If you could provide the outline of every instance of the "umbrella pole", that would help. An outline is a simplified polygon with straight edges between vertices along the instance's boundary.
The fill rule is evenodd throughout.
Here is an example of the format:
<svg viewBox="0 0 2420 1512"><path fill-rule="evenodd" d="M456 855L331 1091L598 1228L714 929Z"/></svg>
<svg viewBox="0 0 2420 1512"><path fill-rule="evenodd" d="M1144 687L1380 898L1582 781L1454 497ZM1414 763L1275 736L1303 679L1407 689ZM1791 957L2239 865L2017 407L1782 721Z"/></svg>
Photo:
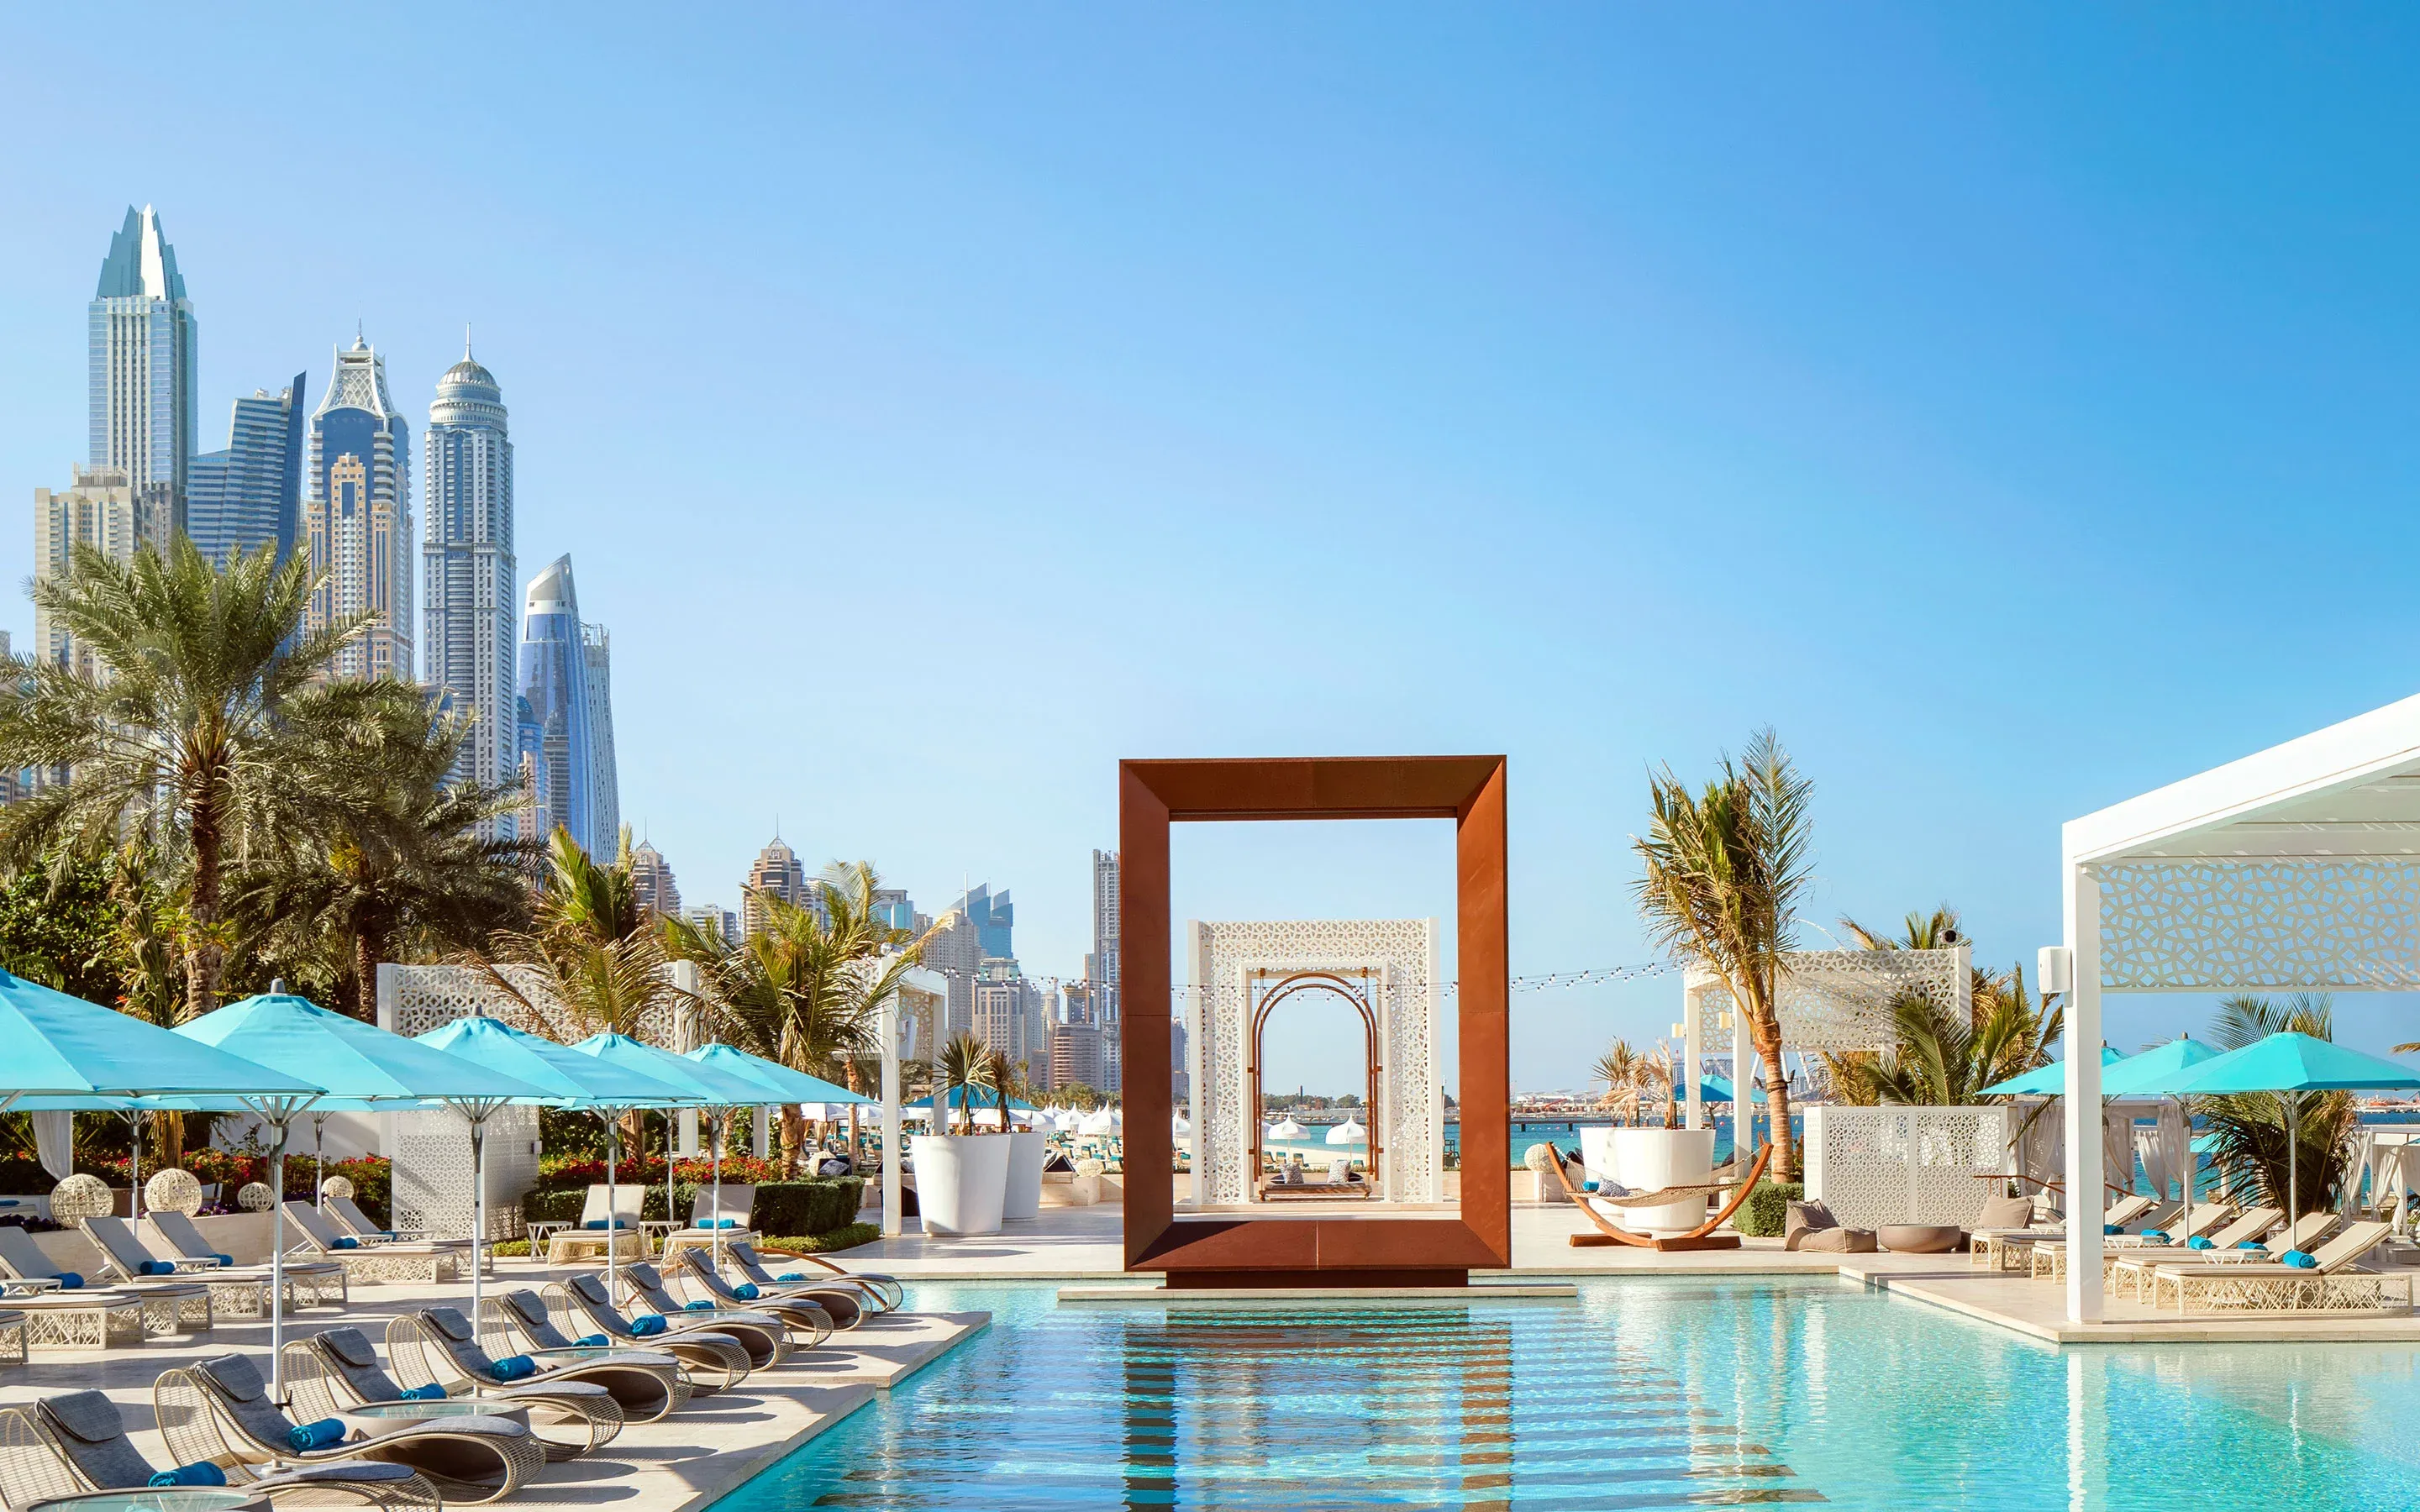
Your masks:
<svg viewBox="0 0 2420 1512"><path fill-rule="evenodd" d="M2289 1178L2289 1211L2288 1220L2289 1229L2300 1219L2299 1199L2299 1132L2298 1128L2299 1092L2281 1093L2281 1105L2286 1111L2287 1153Z"/></svg>
<svg viewBox="0 0 2420 1512"><path fill-rule="evenodd" d="M663 1110L666 1120L666 1145L665 1149L667 1216L667 1224L681 1227L675 1207L674 1185L674 1154L676 1128L676 1111L670 1105ZM668 1227L666 1241L668 1249L670 1235L675 1229Z"/></svg>
<svg viewBox="0 0 2420 1512"><path fill-rule="evenodd" d="M324 1114L314 1113L315 1146L315 1207L324 1212L325 1201L324 1142ZM390 1224L394 1218L390 1212Z"/></svg>
<svg viewBox="0 0 2420 1512"><path fill-rule="evenodd" d="M718 1273L721 1257L720 1223L721 1219L721 1208L720 1156L724 1117L727 1109L709 1109L708 1135L712 1143L713 1174L712 1179L714 1196L709 1208L711 1218L716 1227L710 1238L711 1259Z"/></svg>
<svg viewBox="0 0 2420 1512"><path fill-rule="evenodd" d="M140 1171L141 1112L131 1110L128 1114L131 1134L130 1196L130 1212L132 1220L138 1225L142 1214L142 1186Z"/></svg>
<svg viewBox="0 0 2420 1512"><path fill-rule="evenodd" d="M616 1260L618 1250L618 1207L616 1188L616 1158L618 1144L618 1125L608 1109L599 1113L606 1120L607 1134L609 1208L606 1225L608 1254L607 1274L609 1301L618 1307L620 1299Z"/></svg>
<svg viewBox="0 0 2420 1512"><path fill-rule="evenodd" d="M473 1299L472 1318L475 1339L483 1328L483 1274L485 1259L484 1158L484 1130L485 1113L471 1119L471 1136L473 1158L473 1232L472 1238Z"/></svg>
<svg viewBox="0 0 2420 1512"><path fill-rule="evenodd" d="M271 1167L272 1198L271 1274L271 1335L270 1349L271 1363L271 1401L283 1408L286 1398L283 1383L282 1358L283 1304L284 1203L283 1165L289 1125L282 1120L273 1124L277 1136L271 1151Z"/></svg>

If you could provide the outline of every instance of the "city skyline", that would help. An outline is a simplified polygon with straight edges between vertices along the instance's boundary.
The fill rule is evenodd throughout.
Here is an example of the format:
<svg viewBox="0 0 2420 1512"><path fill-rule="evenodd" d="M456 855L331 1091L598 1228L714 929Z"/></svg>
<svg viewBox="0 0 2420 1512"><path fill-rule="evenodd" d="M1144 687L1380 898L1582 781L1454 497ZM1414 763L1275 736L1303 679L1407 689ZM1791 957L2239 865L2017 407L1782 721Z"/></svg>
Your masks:
<svg viewBox="0 0 2420 1512"><path fill-rule="evenodd" d="M457 777L492 787L520 778L518 702L520 692L513 491L514 461L507 408L495 376L474 360L466 332L463 355L437 382L426 436L426 535L422 548L424 613L422 681L451 695L456 711L473 715L476 722L458 761Z"/></svg>

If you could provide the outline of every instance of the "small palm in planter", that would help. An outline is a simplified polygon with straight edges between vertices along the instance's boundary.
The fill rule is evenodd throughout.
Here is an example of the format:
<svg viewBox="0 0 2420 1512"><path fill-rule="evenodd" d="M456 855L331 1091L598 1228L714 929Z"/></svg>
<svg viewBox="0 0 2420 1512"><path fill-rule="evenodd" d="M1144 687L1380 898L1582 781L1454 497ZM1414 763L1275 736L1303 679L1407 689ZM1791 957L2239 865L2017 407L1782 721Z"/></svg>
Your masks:
<svg viewBox="0 0 2420 1512"><path fill-rule="evenodd" d="M959 1034L942 1046L936 1068L937 1105L935 1134L917 1136L913 1142L919 1207L925 1231L936 1234L986 1234L998 1232L1001 1222L1012 1141L977 1133L949 1134L947 1119L958 1088L973 1089L992 1087L997 1060L989 1049L970 1034Z"/></svg>

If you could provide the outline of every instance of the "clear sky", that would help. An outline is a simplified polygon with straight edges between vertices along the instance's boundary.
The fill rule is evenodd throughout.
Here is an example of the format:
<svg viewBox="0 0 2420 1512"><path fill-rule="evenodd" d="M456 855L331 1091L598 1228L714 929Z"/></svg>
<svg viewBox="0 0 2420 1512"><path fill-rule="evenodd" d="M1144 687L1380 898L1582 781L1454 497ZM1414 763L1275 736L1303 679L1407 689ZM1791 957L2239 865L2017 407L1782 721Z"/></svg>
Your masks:
<svg viewBox="0 0 2420 1512"><path fill-rule="evenodd" d="M613 628L623 812L667 854L687 899L726 903L775 823L806 857L867 856L935 909L969 880L1014 889L1028 970L1074 973L1089 942L1089 849L1114 843L1114 760L1132 755L1505 751L1512 761L1513 965L1528 973L1645 959L1628 892L1650 764L1692 774L1770 721L1819 785L1819 922L1958 904L1986 961L2026 960L2055 933L2059 821L2415 690L2412 489L2420 460L2419 98L2410 14L2082 8L645 8L10 9L1 21L0 486L21 507L84 455L85 301L127 205L157 204L199 311L203 446L223 445L230 400L307 367L315 395L359 318L416 425L467 320L513 411L522 579L569 549L586 614ZM1435 910L1450 887L1401 863L1446 853L1418 837L1245 845L1227 836L1180 851L1179 916ZM1516 999L1515 1081L1566 1087L1611 1033L1652 1039L1676 1013L1670 980ZM2203 1023L2201 1003L2113 999L2110 1036L2127 1045ZM2407 999L2340 1003L2353 1042L2415 1038ZM31 571L23 528L0 532L0 575Z"/></svg>

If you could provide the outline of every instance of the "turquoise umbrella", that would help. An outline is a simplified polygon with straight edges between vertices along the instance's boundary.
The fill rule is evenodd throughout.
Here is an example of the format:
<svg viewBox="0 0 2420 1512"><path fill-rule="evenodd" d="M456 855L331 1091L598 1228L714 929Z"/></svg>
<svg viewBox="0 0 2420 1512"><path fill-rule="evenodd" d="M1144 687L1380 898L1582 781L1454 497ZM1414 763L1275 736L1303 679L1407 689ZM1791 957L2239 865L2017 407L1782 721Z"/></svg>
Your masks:
<svg viewBox="0 0 2420 1512"><path fill-rule="evenodd" d="M2182 1036L2103 1068L2102 1090L2104 1097L2150 1094L2164 1097L2175 1096L2174 1085L2201 1063L2218 1057L2222 1052L2188 1036ZM2192 1145L2189 1115L2184 1121L2187 1146L2183 1184L2183 1231L2191 1232L2191 1209L2197 1165Z"/></svg>
<svg viewBox="0 0 2420 1512"><path fill-rule="evenodd" d="M2420 1077L2404 1065L2298 1032L2283 1031L2199 1063L2178 1076L2171 1090L2187 1095L2236 1094L2267 1091L2278 1093L2285 1117L2289 1173L2289 1224L2299 1219L2299 1104L2304 1092L2318 1090L2395 1089L2420 1088Z"/></svg>
<svg viewBox="0 0 2420 1512"><path fill-rule="evenodd" d="M621 1241L613 1229L617 1135L613 1122L631 1108L685 1103L691 1100L680 1090L613 1061L580 1052L485 1016L459 1019L417 1039L419 1043L491 1067L545 1091L560 1105L596 1113L607 1129L609 1208L607 1242L609 1287L618 1284L616 1258ZM478 1316L479 1288L474 1271L473 1317Z"/></svg>
<svg viewBox="0 0 2420 1512"><path fill-rule="evenodd" d="M1701 1078L1699 1086L1701 1103L1730 1103L1734 1099L1735 1089L1731 1080L1717 1073L1709 1073ZM1767 1101L1763 1086L1760 1083L1753 1083L1751 1089L1752 1103L1762 1103Z"/></svg>
<svg viewBox="0 0 2420 1512"><path fill-rule="evenodd" d="M2065 1072L2064 1061L2055 1061L1980 1089L1977 1095L2021 1095L2063 1096ZM2123 1058L2114 1048L2102 1046L2102 1062L2104 1068Z"/></svg>
<svg viewBox="0 0 2420 1512"><path fill-rule="evenodd" d="M688 1053L684 1058L754 1083L778 1103L824 1103L870 1105L874 1101L837 1085L721 1043L714 1043Z"/></svg>
<svg viewBox="0 0 2420 1512"><path fill-rule="evenodd" d="M114 1011L0 970L0 1042L8 1051L0 1060L0 1110L122 1107L116 1101L158 1094L227 1097L316 1097L325 1089L316 1083L231 1053L197 1047L192 1040Z"/></svg>
<svg viewBox="0 0 2420 1512"><path fill-rule="evenodd" d="M570 1047L667 1083L686 1094L685 1100L706 1106L711 1121L709 1136L713 1156L713 1184L720 1189L720 1139L716 1135L722 1117L730 1107L761 1105L767 1088L726 1071L651 1046L623 1034L597 1034ZM672 1164L668 1138L667 1162L667 1218L674 1219L672 1200ZM721 1248L719 1239L713 1243L718 1265Z"/></svg>
<svg viewBox="0 0 2420 1512"><path fill-rule="evenodd" d="M409 1108L440 1103L452 1106L470 1122L474 1160L474 1229L473 1243L474 1306L484 1257L483 1155L485 1120L505 1103L546 1102L542 1089L284 992L282 982L272 982L272 992L243 999L176 1028L173 1034L194 1042L215 1047L326 1088L320 1107L363 1110ZM282 1398L282 1274L284 1204L283 1163L289 1124L301 1104L272 1112L266 1106L256 1109L277 1133L272 1151L272 1393Z"/></svg>

